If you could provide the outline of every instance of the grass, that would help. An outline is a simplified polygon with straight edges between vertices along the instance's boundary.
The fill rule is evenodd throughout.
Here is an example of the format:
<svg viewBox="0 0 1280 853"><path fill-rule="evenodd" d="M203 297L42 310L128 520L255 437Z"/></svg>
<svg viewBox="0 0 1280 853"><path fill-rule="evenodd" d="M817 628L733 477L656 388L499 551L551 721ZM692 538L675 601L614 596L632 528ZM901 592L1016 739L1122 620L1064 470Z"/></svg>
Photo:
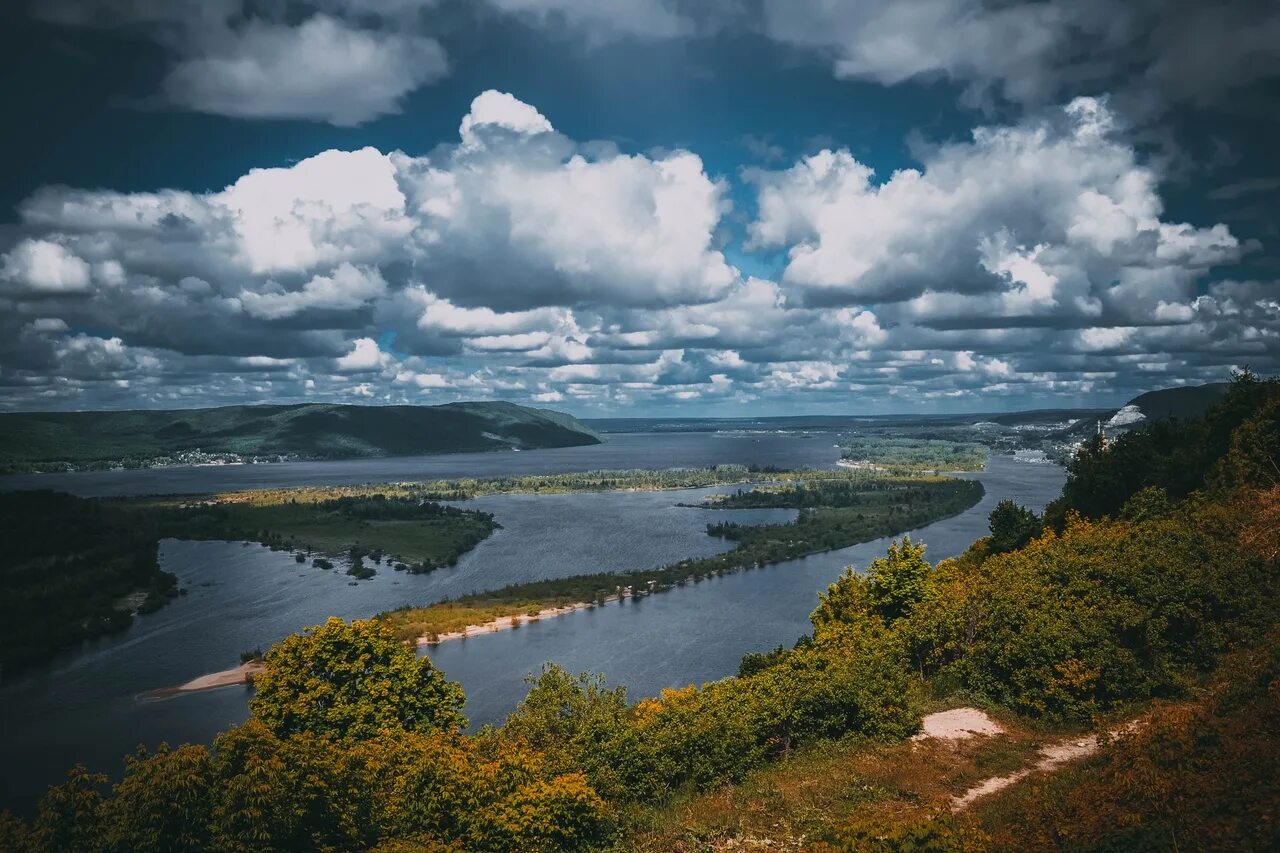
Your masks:
<svg viewBox="0 0 1280 853"><path fill-rule="evenodd" d="M446 602L419 608L409 608L382 614L379 618L386 620L403 640L414 640L423 636L433 640L438 635L464 631L467 627L487 624L505 617L521 615L534 615L545 608L560 607L578 603L579 599L569 595L537 599L491 600L474 602L462 601Z"/></svg>
<svg viewBox="0 0 1280 853"><path fill-rule="evenodd" d="M751 846L774 850L803 850L806 842L850 821L911 821L946 810L951 799L986 778L1009 773L1033 761L1044 736L1022 726L1007 716L1001 718L1007 734L949 743L935 740L878 744L855 739L811 745L776 764L752 773L743 783L703 794L680 798L661 808L644 809L630 816L635 828L626 841L626 849L644 853L684 853Z"/></svg>

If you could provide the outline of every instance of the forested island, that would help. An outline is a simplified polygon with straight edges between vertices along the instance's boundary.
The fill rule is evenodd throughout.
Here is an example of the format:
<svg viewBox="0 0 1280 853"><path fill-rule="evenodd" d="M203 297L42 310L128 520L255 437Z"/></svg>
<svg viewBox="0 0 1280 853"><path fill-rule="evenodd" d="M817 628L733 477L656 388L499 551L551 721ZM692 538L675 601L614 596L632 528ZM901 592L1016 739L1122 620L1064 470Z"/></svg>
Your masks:
<svg viewBox="0 0 1280 853"><path fill-rule="evenodd" d="M7 473L198 464L244 464L309 459L341 459L513 449L581 446L600 443L598 436L570 415L547 409L537 409L504 402L466 402L427 406L371 406L319 403L217 407L208 409L86 412L44 412L0 413L0 474Z"/></svg>
<svg viewBox="0 0 1280 853"><path fill-rule="evenodd" d="M665 566L620 573L589 574L521 584L422 607L408 607L378 616L403 641L428 640L512 616L533 615L555 608L598 605L617 598L648 595L726 573L754 568L900 533L964 511L982 499L983 486L977 481L944 478L882 479L839 472L778 472L769 476L801 479L810 485L769 492L765 506L800 508L798 520L783 524L742 525L733 523L712 523L707 533L734 541L733 550L709 557L682 560ZM723 507L742 497L708 503Z"/></svg>
<svg viewBox="0 0 1280 853"><path fill-rule="evenodd" d="M0 818L0 848L18 851L155 849L532 850L687 851L755 846L826 851L1273 849L1280 845L1278 770L1280 546L1280 383L1244 374L1208 415L1085 445L1071 462L1063 494L1041 517L1006 501L991 516L992 533L956 559L930 564L922 544L904 539L859 572L851 568L819 598L810 633L794 646L746 660L740 675L633 701L599 676L545 668L505 724L464 735L463 693L382 621L332 621L281 641L267 653L247 720L213 741L130 756L119 783L79 767L45 797L33 821ZM948 741L936 734L910 743L925 712L976 703L999 719L1004 732ZM1020 771L1042 748L1065 737L1092 746L1038 772ZM997 794L970 796L983 778L1011 777ZM797 487L780 500L808 501Z"/></svg>

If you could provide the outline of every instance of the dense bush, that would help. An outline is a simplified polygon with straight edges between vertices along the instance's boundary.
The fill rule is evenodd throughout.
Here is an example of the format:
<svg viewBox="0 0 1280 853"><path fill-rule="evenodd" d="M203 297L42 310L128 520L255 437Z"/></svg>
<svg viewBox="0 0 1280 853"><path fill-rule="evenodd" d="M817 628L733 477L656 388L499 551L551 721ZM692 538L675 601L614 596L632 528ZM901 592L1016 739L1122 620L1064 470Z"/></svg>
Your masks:
<svg viewBox="0 0 1280 853"><path fill-rule="evenodd" d="M912 700L905 659L897 645L880 625L841 626L816 642L801 646L755 674L674 690L628 707L623 691L607 689L601 680L584 675L575 678L552 666L544 670L526 698L508 720L504 731L548 751L565 767L580 767L601 793L621 800L652 801L687 787L698 789L741 779L748 771L806 742L852 734L872 738L900 738L916 730L919 717Z"/></svg>
<svg viewBox="0 0 1280 853"><path fill-rule="evenodd" d="M326 624L289 637L274 645L264 658L265 671L255 679L255 692L249 707L255 718L280 737L304 733L320 736L368 738L390 727L413 731L458 730L467 723L461 713L465 698L459 685L446 680L425 656L418 656L413 648L398 642L387 627L375 621L356 621L348 625L333 617Z"/></svg>
<svg viewBox="0 0 1280 853"><path fill-rule="evenodd" d="M988 818L996 850L1157 851L1176 849L1201 851L1280 850L1280 827L1275 818L1280 759L1280 636L1272 634L1256 647L1233 654L1216 674L1212 686L1193 702L1160 705L1137 726L1104 745L1092 766L1060 778L1037 782L1009 795L1010 802L996 804Z"/></svg>
<svg viewBox="0 0 1280 853"><path fill-rule="evenodd" d="M1180 694L1193 674L1207 670L1228 646L1262 624L1274 592L1274 570L1240 548L1233 533L1191 508L1172 515L1143 521L1071 521L1061 535L1048 534L1020 551L990 557L974 571L957 573L906 630L932 643L925 657L971 691L1020 712L1060 719L1082 720L1129 701Z"/></svg>

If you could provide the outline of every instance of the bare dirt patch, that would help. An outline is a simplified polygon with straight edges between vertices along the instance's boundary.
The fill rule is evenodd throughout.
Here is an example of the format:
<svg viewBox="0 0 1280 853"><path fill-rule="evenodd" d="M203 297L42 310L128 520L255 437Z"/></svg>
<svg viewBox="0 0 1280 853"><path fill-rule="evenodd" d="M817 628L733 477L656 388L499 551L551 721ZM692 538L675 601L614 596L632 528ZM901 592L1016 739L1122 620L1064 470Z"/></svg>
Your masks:
<svg viewBox="0 0 1280 853"><path fill-rule="evenodd" d="M922 719L922 731L913 739L937 738L947 740L961 740L980 735L997 735L1005 733L1005 729L983 711L973 708L963 707L927 715Z"/></svg>

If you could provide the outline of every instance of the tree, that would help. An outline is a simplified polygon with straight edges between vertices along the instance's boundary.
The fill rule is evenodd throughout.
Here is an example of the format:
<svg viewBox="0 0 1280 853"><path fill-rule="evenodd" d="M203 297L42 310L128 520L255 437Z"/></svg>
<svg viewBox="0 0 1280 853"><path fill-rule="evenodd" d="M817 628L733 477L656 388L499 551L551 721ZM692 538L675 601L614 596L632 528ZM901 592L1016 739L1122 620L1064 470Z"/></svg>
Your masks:
<svg viewBox="0 0 1280 853"><path fill-rule="evenodd" d="M8 811L0 811L0 850L22 853L31 849L30 831L26 823Z"/></svg>
<svg viewBox="0 0 1280 853"><path fill-rule="evenodd" d="M1004 553L1022 548L1032 539L1040 535L1042 528L1041 519L1035 513L1011 500L1006 499L999 502L989 516L989 527L991 534L989 546L990 552L995 554Z"/></svg>
<svg viewBox="0 0 1280 853"><path fill-rule="evenodd" d="M111 850L188 851L206 850L209 844L211 766L209 753L204 746L186 745L174 750L163 744L151 756L141 747L135 756L127 756L125 776L104 808L104 821L108 845Z"/></svg>
<svg viewBox="0 0 1280 853"><path fill-rule="evenodd" d="M1214 479L1222 487L1248 487L1264 489L1280 485L1280 397L1273 396L1250 417L1242 422L1231 435L1229 451L1218 463Z"/></svg>
<svg viewBox="0 0 1280 853"><path fill-rule="evenodd" d="M30 844L35 850L52 851L74 850L89 853L104 850L102 826L103 794L108 781L106 775L89 772L83 765L77 765L69 771L67 780L60 785L52 787L40 802Z"/></svg>
<svg viewBox="0 0 1280 853"><path fill-rule="evenodd" d="M306 731L319 736L369 738L388 728L415 731L458 730L467 724L461 712L465 699L461 686L447 680L425 656L419 657L414 649L396 640L390 628L377 621L354 621L349 625L333 617L326 623L280 641L265 657L265 671L255 679L256 694L249 704L252 714L278 736L285 737Z"/></svg>
<svg viewBox="0 0 1280 853"><path fill-rule="evenodd" d="M546 664L538 676L526 679L532 685L531 690L507 719L504 731L511 736L521 739L533 749L555 755L567 752L576 756L583 749L588 749L608 732L617 728L627 711L626 687L608 688L602 675L586 673L575 676L553 664Z"/></svg>
<svg viewBox="0 0 1280 853"><path fill-rule="evenodd" d="M931 566L924 558L925 544L912 544L909 536L904 536L901 542L892 542L887 551L887 555L872 562L868 569L868 590L872 609L887 620L892 621L907 615L915 604L927 597L931 587L930 582Z"/></svg>
<svg viewBox="0 0 1280 853"><path fill-rule="evenodd" d="M810 616L810 620L814 627L816 636L827 627L851 622L865 618L871 613L871 603L867 580L856 572L852 566L847 566L837 581L828 586L826 593L819 593L819 605Z"/></svg>

